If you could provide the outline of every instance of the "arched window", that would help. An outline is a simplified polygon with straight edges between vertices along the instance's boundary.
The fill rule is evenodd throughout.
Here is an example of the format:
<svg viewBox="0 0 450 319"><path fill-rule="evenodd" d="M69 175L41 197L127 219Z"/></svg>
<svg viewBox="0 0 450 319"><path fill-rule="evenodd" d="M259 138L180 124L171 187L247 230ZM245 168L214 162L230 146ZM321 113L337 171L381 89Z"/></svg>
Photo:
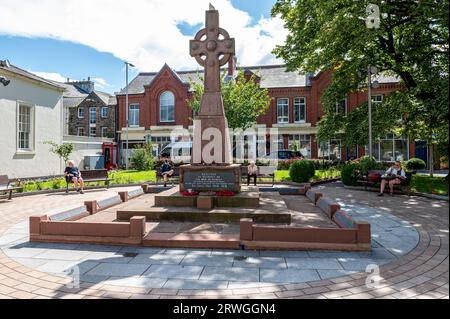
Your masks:
<svg viewBox="0 0 450 319"><path fill-rule="evenodd" d="M175 122L175 98L173 93L169 91L165 91L167 92L162 93L160 97L160 122Z"/></svg>

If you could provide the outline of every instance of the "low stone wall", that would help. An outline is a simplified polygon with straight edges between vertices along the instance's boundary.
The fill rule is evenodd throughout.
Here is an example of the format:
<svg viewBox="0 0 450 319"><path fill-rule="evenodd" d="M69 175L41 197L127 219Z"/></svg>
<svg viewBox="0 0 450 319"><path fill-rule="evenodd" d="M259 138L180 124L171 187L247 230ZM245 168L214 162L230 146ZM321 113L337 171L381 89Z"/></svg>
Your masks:
<svg viewBox="0 0 450 319"><path fill-rule="evenodd" d="M117 245L141 245L146 231L145 222L145 217L135 217L131 218L130 222L112 223L94 223L72 222L53 222L45 215L40 216L34 216L30 217L30 241L35 242L81 243L95 243Z"/></svg>
<svg viewBox="0 0 450 319"><path fill-rule="evenodd" d="M94 222L80 222L81 219L90 215L96 214L101 211L127 201L132 198L136 198L144 193L142 189L126 192L121 192L117 195L100 201L91 201L85 202L85 206L79 207L61 212L51 216L45 215L31 216L29 220L30 226L30 241L35 242L80 243L92 243L118 245L141 245L144 236L146 232L146 218L143 216L134 216L127 222L102 223Z"/></svg>

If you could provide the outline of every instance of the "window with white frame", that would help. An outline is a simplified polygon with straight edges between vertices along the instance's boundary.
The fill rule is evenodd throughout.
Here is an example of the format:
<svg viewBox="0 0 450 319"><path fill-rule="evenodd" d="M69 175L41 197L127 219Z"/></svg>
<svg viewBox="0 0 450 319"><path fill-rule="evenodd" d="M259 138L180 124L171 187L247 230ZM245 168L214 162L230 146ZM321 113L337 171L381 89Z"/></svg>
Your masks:
<svg viewBox="0 0 450 319"><path fill-rule="evenodd" d="M279 98L277 101L277 120L279 124L282 124L289 123L289 99L287 98Z"/></svg>
<svg viewBox="0 0 450 319"><path fill-rule="evenodd" d="M348 112L348 101L346 97L345 99L344 99L340 101L336 102L336 114L340 115L347 116Z"/></svg>
<svg viewBox="0 0 450 319"><path fill-rule="evenodd" d="M341 159L342 157L342 150L341 141L337 139L333 139L327 142L323 142L319 143L318 155L319 159L323 159L332 160Z"/></svg>
<svg viewBox="0 0 450 319"><path fill-rule="evenodd" d="M304 97L298 97L294 98L294 118L296 123L305 123L306 121L306 98Z"/></svg>
<svg viewBox="0 0 450 319"><path fill-rule="evenodd" d="M108 132L108 127L102 127L101 132L101 136L104 138L108 137L109 131Z"/></svg>
<svg viewBox="0 0 450 319"><path fill-rule="evenodd" d="M311 157L311 135L293 134L293 135L289 135L289 149L293 151L298 151L306 158L310 159Z"/></svg>
<svg viewBox="0 0 450 319"><path fill-rule="evenodd" d="M97 130L95 126L94 127L90 127L89 130L89 136L92 137L96 137L97 133Z"/></svg>
<svg viewBox="0 0 450 319"><path fill-rule="evenodd" d="M108 107L102 107L101 110L101 116L102 118L106 118L108 117L109 109Z"/></svg>
<svg viewBox="0 0 450 319"><path fill-rule="evenodd" d="M140 108L139 104L131 104L129 108L129 121L130 127L136 128L139 127L140 123Z"/></svg>
<svg viewBox="0 0 450 319"><path fill-rule="evenodd" d="M96 107L93 107L89 108L89 114L90 124L96 124L97 122L97 111Z"/></svg>
<svg viewBox="0 0 450 319"><path fill-rule="evenodd" d="M34 151L33 131L34 133L33 116L33 108L30 106L20 104L18 108L17 133L18 131L17 141L18 151Z"/></svg>
<svg viewBox="0 0 450 319"><path fill-rule="evenodd" d="M84 118L85 111L84 107L79 107L78 110L78 118L82 119L83 118Z"/></svg>
<svg viewBox="0 0 450 319"><path fill-rule="evenodd" d="M401 161L401 162L409 160L409 144L408 139L394 134L388 134L385 138L380 140L376 143L373 144L373 148L372 153L376 160L382 162L388 162ZM368 152L368 148L366 148L366 155Z"/></svg>
<svg viewBox="0 0 450 319"><path fill-rule="evenodd" d="M372 98L372 104L375 106L379 105L383 103L383 95L373 95Z"/></svg>
<svg viewBox="0 0 450 319"><path fill-rule="evenodd" d="M77 136L85 136L85 131L84 127L78 127L77 130Z"/></svg>
<svg viewBox="0 0 450 319"><path fill-rule="evenodd" d="M167 92L162 93L160 97L160 122L174 122L175 120L175 97L173 93L169 91L165 91Z"/></svg>

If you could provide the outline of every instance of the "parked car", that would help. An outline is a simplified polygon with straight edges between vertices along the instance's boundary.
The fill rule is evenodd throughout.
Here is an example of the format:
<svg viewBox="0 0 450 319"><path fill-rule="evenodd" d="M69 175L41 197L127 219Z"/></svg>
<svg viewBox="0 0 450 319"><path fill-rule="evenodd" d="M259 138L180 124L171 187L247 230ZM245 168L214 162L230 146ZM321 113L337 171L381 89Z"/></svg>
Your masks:
<svg viewBox="0 0 450 319"><path fill-rule="evenodd" d="M271 153L263 157L263 159L268 160L291 160L296 159L301 160L299 159L304 159L304 156L299 151L283 150L280 150L272 152Z"/></svg>
<svg viewBox="0 0 450 319"><path fill-rule="evenodd" d="M167 158L171 160L172 162L177 163L183 162L184 163L188 163L191 161L192 147L192 142L174 142L165 147L161 152L160 158Z"/></svg>

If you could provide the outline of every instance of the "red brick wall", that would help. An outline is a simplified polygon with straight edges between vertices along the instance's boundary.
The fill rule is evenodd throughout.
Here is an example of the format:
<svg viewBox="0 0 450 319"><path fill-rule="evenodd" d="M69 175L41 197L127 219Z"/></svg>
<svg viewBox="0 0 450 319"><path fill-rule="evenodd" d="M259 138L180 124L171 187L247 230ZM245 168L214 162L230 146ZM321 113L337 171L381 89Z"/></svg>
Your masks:
<svg viewBox="0 0 450 319"><path fill-rule="evenodd" d="M148 129L152 126L166 126L181 125L187 129L191 124L192 112L188 105L187 101L191 95L188 91L188 86L180 81L180 79L166 66L145 90L145 94L130 95L129 98L130 103L140 103L140 126ZM293 106L295 97L306 97L307 105L307 116L306 121L315 127L320 119L324 114L321 99L323 94L331 80L332 71L326 71L311 79L311 86L300 88L283 88L269 89L269 94L272 99L268 112L257 119L257 124L264 124L269 128L277 123L277 98L289 98L290 114L289 122L294 124L294 110ZM171 123L161 123L159 117L159 103L160 95L167 90L171 91L175 96L175 122ZM357 106L367 101L367 92L351 93L348 97L348 107L350 111ZM125 96L118 96L119 124L119 129L125 127ZM380 85L380 88L373 90L373 95L380 94L384 95L398 88L395 84L391 84ZM312 135L312 157L317 159L318 153L316 139L316 135ZM413 156L415 152L414 144L410 144L410 156ZM342 155L344 160L346 156L346 151L343 147ZM364 155L364 149L360 147L360 155ZM286 136L284 137L286 149L288 145Z"/></svg>

